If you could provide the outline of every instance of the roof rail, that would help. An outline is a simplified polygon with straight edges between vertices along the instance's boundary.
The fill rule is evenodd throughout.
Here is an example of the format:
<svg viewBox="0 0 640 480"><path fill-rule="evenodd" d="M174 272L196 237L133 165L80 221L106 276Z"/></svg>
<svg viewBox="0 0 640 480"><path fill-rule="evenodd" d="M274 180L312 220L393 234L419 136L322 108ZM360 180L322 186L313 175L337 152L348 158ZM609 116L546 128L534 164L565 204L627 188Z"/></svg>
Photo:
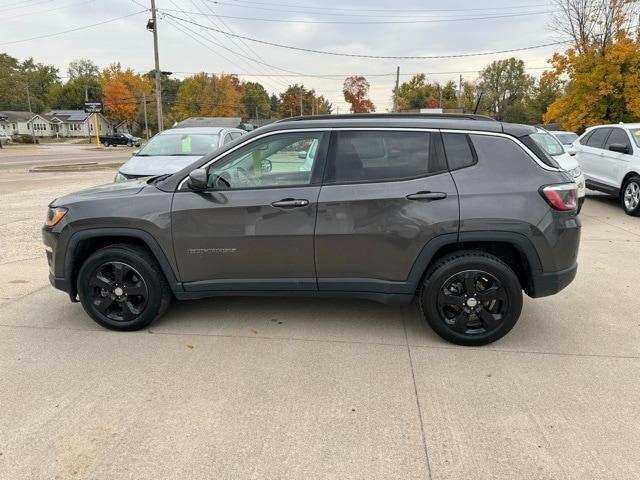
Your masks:
<svg viewBox="0 0 640 480"><path fill-rule="evenodd" d="M481 120L484 121L495 121L495 119L484 115L464 113L408 113L373 113L341 114L335 115L329 114L325 114L309 116L297 116L285 118L278 120L274 123L297 121L330 120L352 119L401 118L445 119Z"/></svg>

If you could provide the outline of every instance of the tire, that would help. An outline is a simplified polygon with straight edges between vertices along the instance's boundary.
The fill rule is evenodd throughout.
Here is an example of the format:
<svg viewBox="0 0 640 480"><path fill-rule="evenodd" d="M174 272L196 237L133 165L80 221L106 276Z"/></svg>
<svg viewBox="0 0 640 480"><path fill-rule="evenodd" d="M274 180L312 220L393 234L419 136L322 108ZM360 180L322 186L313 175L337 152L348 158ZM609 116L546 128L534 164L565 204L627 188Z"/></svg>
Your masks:
<svg viewBox="0 0 640 480"><path fill-rule="evenodd" d="M103 147L108 148L110 146L109 142L103 142Z"/></svg>
<svg viewBox="0 0 640 480"><path fill-rule="evenodd" d="M142 329L161 316L170 304L172 294L165 277L154 257L145 249L130 244L116 244L98 250L89 256L81 266L78 276L77 286L81 304L86 312L95 322L108 329L120 331L132 331Z"/></svg>
<svg viewBox="0 0 640 480"><path fill-rule="evenodd" d="M621 194L621 202L625 213L631 216L640 216L640 176L634 175L628 179L623 186Z"/></svg>
<svg viewBox="0 0 640 480"><path fill-rule="evenodd" d="M132 142L128 142L127 145L128 147L132 147L133 146Z"/></svg>
<svg viewBox="0 0 640 480"><path fill-rule="evenodd" d="M440 337L454 344L468 346L479 346L491 343L503 337L513 328L519 318L522 307L522 289L516 274L503 262L495 256L479 251L461 251L446 256L436 262L427 272L420 288L420 304L423 315L430 326Z"/></svg>

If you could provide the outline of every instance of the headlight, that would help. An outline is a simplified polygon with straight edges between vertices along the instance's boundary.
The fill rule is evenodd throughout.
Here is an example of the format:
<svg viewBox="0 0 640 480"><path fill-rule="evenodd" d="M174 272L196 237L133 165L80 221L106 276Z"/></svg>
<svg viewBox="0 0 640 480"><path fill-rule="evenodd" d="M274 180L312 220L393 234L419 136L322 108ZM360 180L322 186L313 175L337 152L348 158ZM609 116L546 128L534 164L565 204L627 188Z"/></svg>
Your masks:
<svg viewBox="0 0 640 480"><path fill-rule="evenodd" d="M119 172L115 174L114 181L116 183L126 181L129 179L127 177Z"/></svg>
<svg viewBox="0 0 640 480"><path fill-rule="evenodd" d="M59 223L67 213L68 209L63 207L49 207L46 218L45 222L45 226L52 227Z"/></svg>
<svg viewBox="0 0 640 480"><path fill-rule="evenodd" d="M582 173L580 167L577 167L569 171L570 175L574 178L579 177Z"/></svg>

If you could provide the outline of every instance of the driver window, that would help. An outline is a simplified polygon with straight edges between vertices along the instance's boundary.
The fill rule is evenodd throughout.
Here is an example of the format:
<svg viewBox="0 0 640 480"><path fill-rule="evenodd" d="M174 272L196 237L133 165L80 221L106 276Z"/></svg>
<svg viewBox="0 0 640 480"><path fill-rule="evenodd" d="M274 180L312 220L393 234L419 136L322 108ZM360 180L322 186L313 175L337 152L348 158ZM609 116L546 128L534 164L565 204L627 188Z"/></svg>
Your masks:
<svg viewBox="0 0 640 480"><path fill-rule="evenodd" d="M240 189L282 186L307 185L311 184L311 177L317 158L319 145L324 134L323 132L301 132L295 133L275 134L255 141L233 152L220 161L210 166L208 172L208 187L214 189Z"/></svg>

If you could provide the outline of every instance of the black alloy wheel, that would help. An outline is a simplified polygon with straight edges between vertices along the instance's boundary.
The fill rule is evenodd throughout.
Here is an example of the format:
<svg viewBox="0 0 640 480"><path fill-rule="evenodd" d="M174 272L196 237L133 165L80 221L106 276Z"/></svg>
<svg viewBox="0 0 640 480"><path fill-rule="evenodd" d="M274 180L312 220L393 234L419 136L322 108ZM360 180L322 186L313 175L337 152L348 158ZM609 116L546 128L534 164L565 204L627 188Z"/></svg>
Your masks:
<svg viewBox="0 0 640 480"><path fill-rule="evenodd" d="M78 294L84 309L96 323L113 330L129 331L144 328L165 312L172 298L171 290L163 273L156 260L149 251L137 245L123 244L115 244L96 251L85 260L80 269L77 280Z"/></svg>
<svg viewBox="0 0 640 480"><path fill-rule="evenodd" d="M509 306L507 293L499 280L489 273L481 270L467 270L454 275L445 281L437 300L437 307L441 318L448 327L459 333L473 335L492 331L499 327Z"/></svg>
<svg viewBox="0 0 640 480"><path fill-rule="evenodd" d="M522 306L522 291L519 279L513 270L496 256L480 251L460 251L441 258L427 271L420 290L420 305L425 318L436 334L450 342L461 345L474 346L484 345L498 340L511 330L519 318Z"/></svg>
<svg viewBox="0 0 640 480"><path fill-rule="evenodd" d="M143 312L146 307L148 299L148 288L142 276L130 265L120 262L107 262L97 268L88 283L92 288L92 302L95 308L108 318L117 322L126 322L134 320Z"/></svg>

